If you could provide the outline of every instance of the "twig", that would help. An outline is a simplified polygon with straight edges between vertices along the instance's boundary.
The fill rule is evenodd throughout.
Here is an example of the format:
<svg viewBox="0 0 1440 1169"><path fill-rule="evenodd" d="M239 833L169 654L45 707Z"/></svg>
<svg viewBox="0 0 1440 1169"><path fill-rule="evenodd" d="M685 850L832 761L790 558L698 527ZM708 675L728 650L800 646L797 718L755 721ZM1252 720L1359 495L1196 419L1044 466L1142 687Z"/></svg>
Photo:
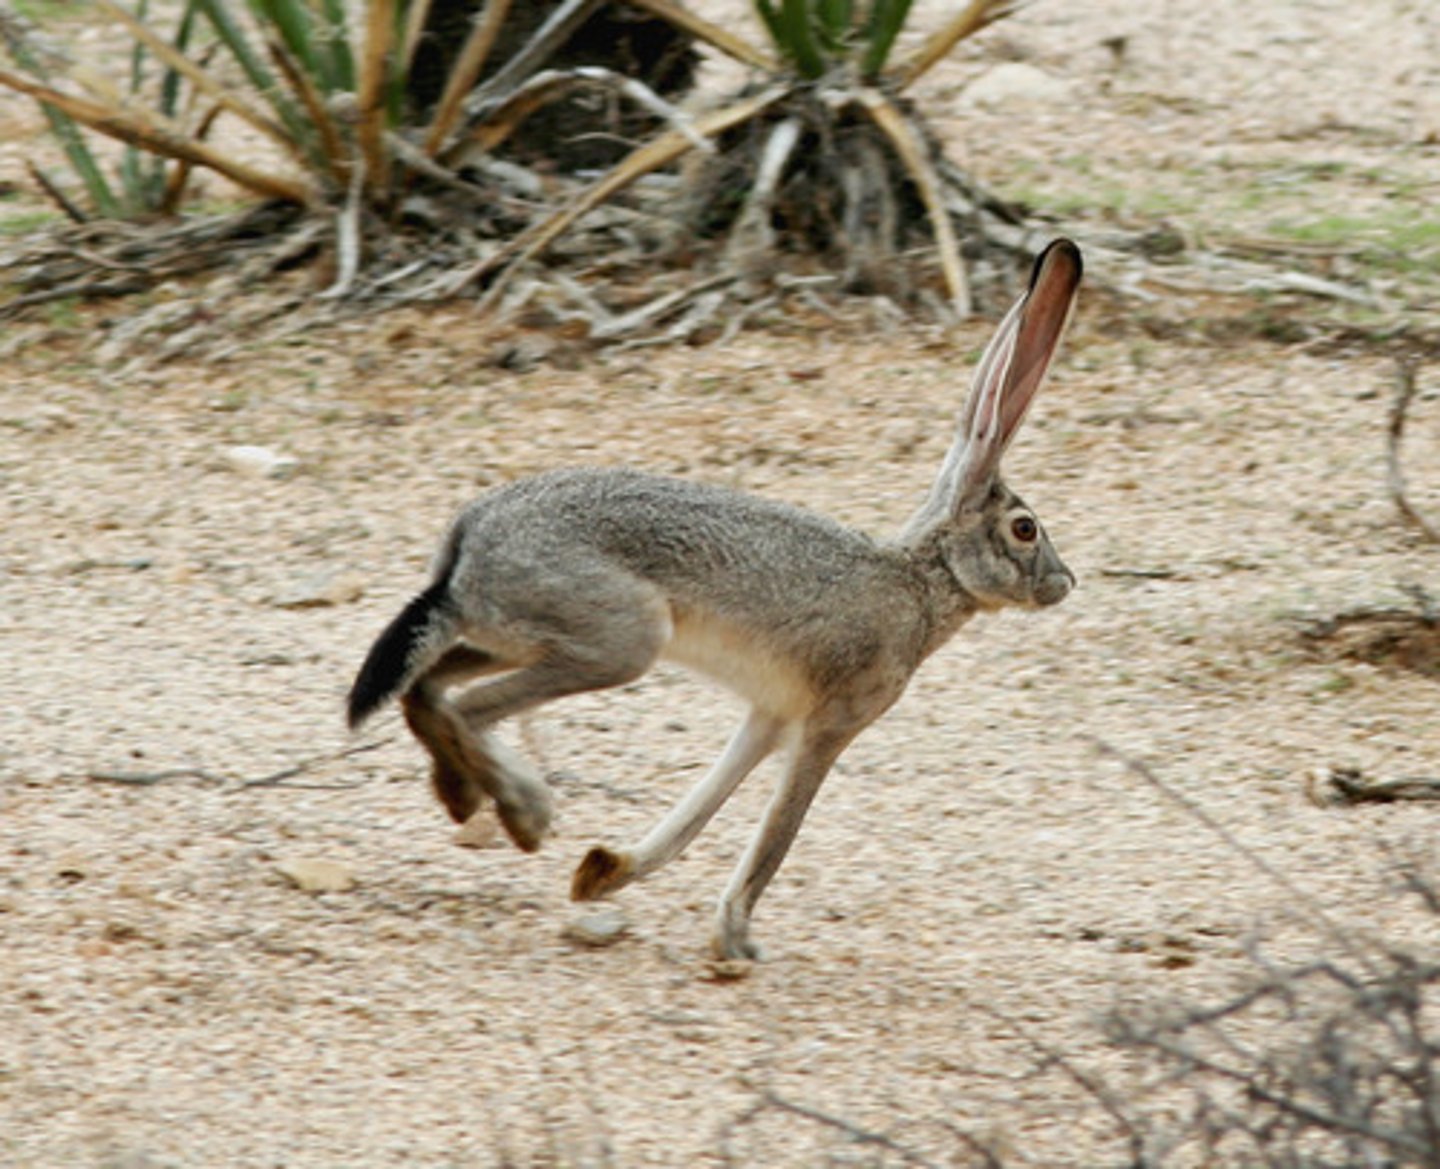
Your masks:
<svg viewBox="0 0 1440 1169"><path fill-rule="evenodd" d="M1308 778L1307 793L1318 806L1350 805L1364 803L1391 803L1405 800L1418 801L1440 801L1440 777L1409 776L1382 778L1367 777L1356 767L1327 767L1315 770Z"/></svg>
<svg viewBox="0 0 1440 1169"><path fill-rule="evenodd" d="M350 291L359 270L362 244L361 235L361 216L368 163L364 155L353 159L348 192L344 207L336 216L337 273L332 285L317 295L317 299L326 300L343 298Z"/></svg>
<svg viewBox="0 0 1440 1169"><path fill-rule="evenodd" d="M1147 569L1139 568L1101 568L1100 575L1104 577L1150 580L1167 580L1179 578L1180 574L1179 570L1164 568Z"/></svg>
<svg viewBox="0 0 1440 1169"><path fill-rule="evenodd" d="M241 781L236 787L240 790L269 786L277 786L294 777L326 763L335 762L379 749L394 741L393 737L350 746L339 751L314 756L276 772L250 780ZM327 790L354 787L356 783L319 785L287 785L294 787L304 787L311 790Z"/></svg>
<svg viewBox="0 0 1440 1169"><path fill-rule="evenodd" d="M981 1006L983 1011L1012 1029L1050 1063L1061 1071L1088 1095L1095 1100L1117 1125L1129 1143L1134 1165L1144 1165L1144 1136L1119 1101L1098 1079L1083 1071L1061 1052L1049 1046L1018 1021L993 1007Z"/></svg>
<svg viewBox="0 0 1440 1169"><path fill-rule="evenodd" d="M32 160L27 160L26 164L28 172L45 193L67 217L76 223L85 224L89 218Z"/></svg>
<svg viewBox="0 0 1440 1169"><path fill-rule="evenodd" d="M1192 1067L1241 1085L1249 1096L1318 1129L1354 1135L1396 1152L1402 1151L1422 1157L1435 1151L1403 1131L1384 1128L1303 1102L1291 1094L1268 1087L1254 1070L1232 1067L1198 1053L1193 1047L1153 1033L1144 1037L1146 1043L1159 1052Z"/></svg>
<svg viewBox="0 0 1440 1169"><path fill-rule="evenodd" d="M1400 450L1408 409L1417 391L1418 358L1402 356L1396 363L1396 397L1391 410L1387 432L1387 480L1391 497L1403 518L1417 528L1427 542L1440 543L1440 532L1425 519L1407 499Z"/></svg>
<svg viewBox="0 0 1440 1169"><path fill-rule="evenodd" d="M233 790L243 790L260 787L278 786L295 777L324 764L338 761L376 750L393 742L393 737L351 746L340 750L310 757L280 770L251 779L237 781ZM228 782L225 778L203 769L186 767L149 772L87 771L86 778L92 781L143 787L152 786L172 779L195 778L207 783L222 785ZM352 783L287 785L308 790L340 790L357 786Z"/></svg>
<svg viewBox="0 0 1440 1169"><path fill-rule="evenodd" d="M852 1122L809 1105L790 1100L771 1089L757 1087L747 1081L745 1085L757 1092L758 1100L724 1125L721 1132L722 1155L727 1162L731 1160L727 1148L730 1134L752 1122L765 1111L772 1110L809 1120L842 1133L858 1144L878 1147L896 1155L906 1164L931 1167L936 1164L883 1133L862 1127Z"/></svg>
<svg viewBox="0 0 1440 1169"><path fill-rule="evenodd" d="M1165 782L1145 763L1123 753L1098 737L1086 736L1103 756L1118 762L1128 771L1144 781L1195 819L1284 891L1299 905L1303 906L1315 923L1339 945L1369 969L1372 965L1366 955L1347 933L1336 924L1314 898L1303 891L1256 852L1240 840L1201 806Z"/></svg>

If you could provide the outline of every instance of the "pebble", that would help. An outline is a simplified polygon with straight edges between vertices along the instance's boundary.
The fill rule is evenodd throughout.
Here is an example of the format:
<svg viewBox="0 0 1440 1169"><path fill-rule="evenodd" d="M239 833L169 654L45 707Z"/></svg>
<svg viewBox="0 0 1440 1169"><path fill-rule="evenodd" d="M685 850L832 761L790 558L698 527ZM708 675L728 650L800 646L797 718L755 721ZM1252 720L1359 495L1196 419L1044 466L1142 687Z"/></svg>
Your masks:
<svg viewBox="0 0 1440 1169"><path fill-rule="evenodd" d="M567 924L562 935L568 940L581 945L598 948L611 946L627 935L630 929L630 921L621 910L611 907L586 913Z"/></svg>
<svg viewBox="0 0 1440 1169"><path fill-rule="evenodd" d="M342 863L315 858L295 858L277 863L276 870L297 888L305 892L317 893L326 892L346 892L357 884L352 870Z"/></svg>
<svg viewBox="0 0 1440 1169"><path fill-rule="evenodd" d="M278 608L301 609L326 607L349 603L360 599L365 591L363 579L355 574L322 572L297 581L289 589L271 596L271 604Z"/></svg>
<svg viewBox="0 0 1440 1169"><path fill-rule="evenodd" d="M232 469L248 475L273 479L286 479L292 476L298 467L298 459L263 446L239 445L228 449L225 453L226 461Z"/></svg>
<svg viewBox="0 0 1440 1169"><path fill-rule="evenodd" d="M461 847L480 849L490 848L500 842L500 834L499 821L493 805L487 802L473 814L455 831L452 842Z"/></svg>

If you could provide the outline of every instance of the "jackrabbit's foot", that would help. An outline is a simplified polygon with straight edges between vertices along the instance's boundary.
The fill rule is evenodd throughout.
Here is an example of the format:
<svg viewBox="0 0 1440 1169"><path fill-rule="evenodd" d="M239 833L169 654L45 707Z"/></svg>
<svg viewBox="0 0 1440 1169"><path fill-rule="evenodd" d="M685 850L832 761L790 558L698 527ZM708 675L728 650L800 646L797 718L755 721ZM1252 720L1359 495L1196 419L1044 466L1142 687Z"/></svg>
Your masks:
<svg viewBox="0 0 1440 1169"><path fill-rule="evenodd" d="M718 962L761 962L765 955L761 947L749 938L749 919L722 905L710 943L711 956Z"/></svg>
<svg viewBox="0 0 1440 1169"><path fill-rule="evenodd" d="M537 851L548 834L553 816L553 805L548 788L543 783L536 787L512 785L503 798L496 801L496 806L502 826L516 846L527 852Z"/></svg>
<svg viewBox="0 0 1440 1169"><path fill-rule="evenodd" d="M549 832L554 810L550 789L536 768L524 757L490 734L482 733L474 736L472 746L482 765L479 780L494 797L502 824L514 843L525 852L537 851Z"/></svg>
<svg viewBox="0 0 1440 1169"><path fill-rule="evenodd" d="M462 771L437 758L432 765L431 784L433 792L453 821L462 825L480 808L485 796L482 788L469 776Z"/></svg>
<svg viewBox="0 0 1440 1169"><path fill-rule="evenodd" d="M575 901L588 901L598 899L628 883L633 873L633 861L628 855L597 846L589 851L576 869L571 881L571 898Z"/></svg>

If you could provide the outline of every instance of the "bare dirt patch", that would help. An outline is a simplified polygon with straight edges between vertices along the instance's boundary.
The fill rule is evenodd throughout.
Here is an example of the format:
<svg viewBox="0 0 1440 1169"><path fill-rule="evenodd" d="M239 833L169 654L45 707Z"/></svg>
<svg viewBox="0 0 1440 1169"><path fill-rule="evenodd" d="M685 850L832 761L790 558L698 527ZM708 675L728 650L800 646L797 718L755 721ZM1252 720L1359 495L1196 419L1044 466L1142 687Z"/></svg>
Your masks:
<svg viewBox="0 0 1440 1169"><path fill-rule="evenodd" d="M755 776L679 863L617 897L630 928L603 949L575 941L568 874L590 844L634 837L678 797L717 753L740 710L730 698L676 671L548 709L515 741L555 776L559 833L539 855L461 847L424 786L422 757L391 714L357 745L344 735L340 701L369 639L417 587L444 522L476 491L532 470L576 462L625 463L742 486L884 532L904 520L942 454L984 323L945 337L914 329L761 331L706 350L574 353L570 368L500 369L504 347L466 307L394 315L235 351L223 364L96 360L113 307L65 306L8 332L0 418L0 630L13 696L0 712L0 1160L21 1165L412 1165L965 1163L971 1133L1021 1164L1115 1164L1127 1149L1112 1119L1040 1049L1058 1050L1144 1109L1152 1103L1094 1023L1112 1007L1170 997L1214 1001L1253 973L1247 938L1282 960L1311 958L1327 945L1279 888L1091 744L1095 737L1143 760L1353 929L1435 951L1435 921L1401 895L1386 856L1435 861L1433 803L1318 807L1306 797L1306 773L1329 764L1376 774L1433 774L1440 756L1436 679L1368 660L1307 654L1294 621L1405 604L1405 584L1438 585L1440 559L1397 514L1384 486L1390 360L1366 350L1154 337L1098 293L1091 297L1008 466L1081 582L1057 610L978 620L926 666L901 704L843 757L755 920L771 958L742 981L717 980L702 953L712 902L763 804L770 770ZM1167 183L1190 199L1174 216L1196 230L1269 230L1264 195L1278 189L1288 216L1342 215L1398 289L1429 280L1392 231L1434 187L1437 17L1424 5L1389 4L1383 21L1341 3L1230 4L1149 10L1096 2L1032 7L946 69L929 96L956 151L996 184L1081 192L1076 214L1140 216ZM1034 61L1069 84L1070 99L988 111L962 102L964 84L1005 55ZM1434 501L1433 389L1421 391L1406 439L1415 499ZM230 452L258 445L294 461L277 475ZM1106 210L1093 197L1107 183L1125 197ZM335 878L309 892L294 872Z"/></svg>

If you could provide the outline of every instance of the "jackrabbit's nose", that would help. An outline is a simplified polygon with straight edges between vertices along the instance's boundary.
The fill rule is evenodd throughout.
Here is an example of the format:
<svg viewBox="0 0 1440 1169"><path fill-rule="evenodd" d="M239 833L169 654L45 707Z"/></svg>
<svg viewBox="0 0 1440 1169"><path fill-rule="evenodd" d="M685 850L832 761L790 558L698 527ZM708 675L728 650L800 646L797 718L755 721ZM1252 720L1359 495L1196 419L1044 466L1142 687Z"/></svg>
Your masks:
<svg viewBox="0 0 1440 1169"><path fill-rule="evenodd" d="M1050 573L1039 582L1035 591L1036 601L1042 605L1052 605L1064 599L1075 585L1075 577L1067 567L1060 571Z"/></svg>

